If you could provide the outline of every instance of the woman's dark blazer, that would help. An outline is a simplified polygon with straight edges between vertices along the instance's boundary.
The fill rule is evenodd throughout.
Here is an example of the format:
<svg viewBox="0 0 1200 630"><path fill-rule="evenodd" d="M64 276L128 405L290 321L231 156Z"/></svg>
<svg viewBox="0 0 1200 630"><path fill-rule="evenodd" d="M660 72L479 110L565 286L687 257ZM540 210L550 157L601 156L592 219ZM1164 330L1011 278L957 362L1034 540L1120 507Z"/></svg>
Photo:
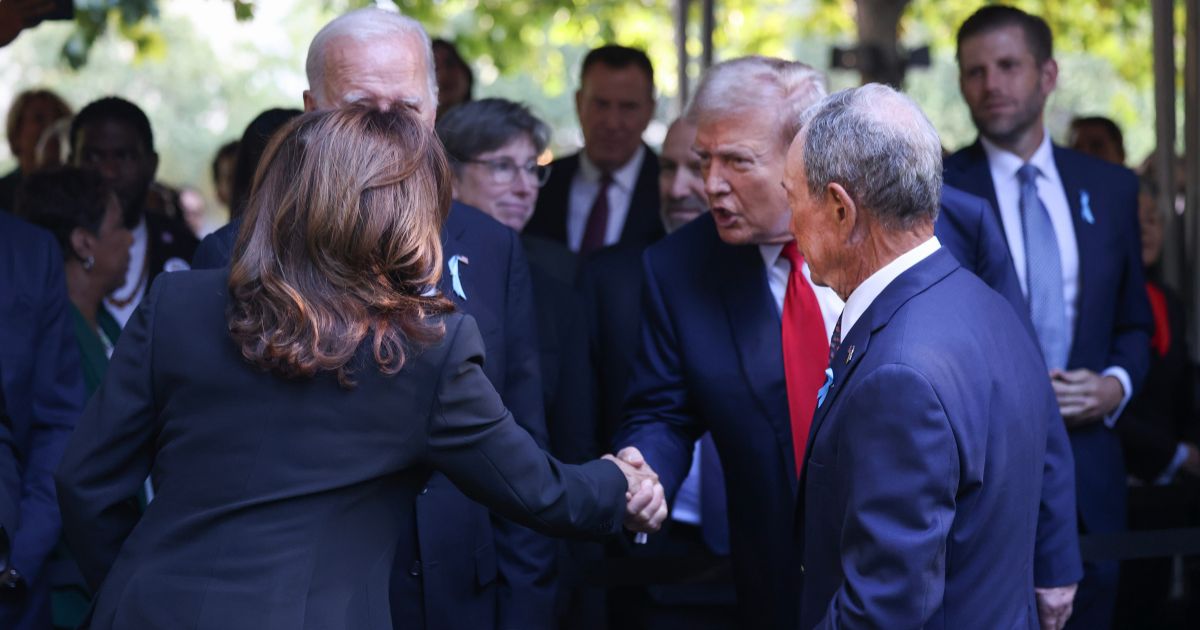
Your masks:
<svg viewBox="0 0 1200 630"><path fill-rule="evenodd" d="M481 370L483 346L473 318L459 314L446 315L444 340L421 353L411 353L403 370L390 378L376 369L367 343L355 359L356 388L342 389L332 373L288 381L246 363L226 330L226 270L163 273L123 332L103 384L92 399L65 454L57 478L66 536L90 585L98 590L90 622L92 628L391 629L388 578L397 554L417 557L413 501L431 470L441 470L469 496L523 524L552 535L603 535L619 529L627 484L617 466L603 461L569 467L546 455L513 420ZM149 473L157 495L140 518L134 498Z"/></svg>

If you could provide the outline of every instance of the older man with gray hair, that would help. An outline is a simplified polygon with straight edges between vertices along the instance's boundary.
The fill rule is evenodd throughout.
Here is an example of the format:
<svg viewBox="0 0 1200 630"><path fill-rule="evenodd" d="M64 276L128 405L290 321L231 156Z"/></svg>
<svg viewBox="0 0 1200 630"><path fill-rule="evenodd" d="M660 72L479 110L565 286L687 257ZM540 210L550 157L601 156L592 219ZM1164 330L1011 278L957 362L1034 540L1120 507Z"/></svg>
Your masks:
<svg viewBox="0 0 1200 630"><path fill-rule="evenodd" d="M444 475L433 473L417 499L414 534L420 547L421 561L394 567L392 578L392 615L397 628L551 628L556 585L556 543L493 514L461 493ZM441 291L478 321L487 351L485 373L519 423L545 448L548 442L542 402L535 315L529 269L516 234L473 207L455 201L442 232L446 263ZM436 115L437 89L429 37L418 22L394 12L369 7L344 14L323 27L311 41L306 64L309 86L303 95L305 110L314 111L365 101L382 109L400 106L413 109L432 129ZM208 260L228 262L240 220L209 236L201 246Z"/></svg>
<svg viewBox="0 0 1200 630"><path fill-rule="evenodd" d="M797 515L798 544L804 577L799 627L972 628L1039 628L1034 588L1034 561L1046 447L1056 403L1052 388L1038 375L1042 357L1027 329L1004 299L963 268L933 234L941 187L941 145L932 126L912 100L887 87L873 84L829 96L804 114L802 130L790 147L784 183L793 213L793 229L816 284L830 287L846 302L830 343L830 365L810 432Z"/></svg>
<svg viewBox="0 0 1200 630"><path fill-rule="evenodd" d="M624 408L625 422L613 441L623 459L647 462L658 474L672 501L689 470L695 441L709 430L722 466L727 493L725 506L729 516L729 544L734 570L741 628L795 628L796 618L792 526L799 459L826 362L829 335L843 304L830 289L812 286L789 230L789 208L781 185L786 150L797 129L799 113L826 94L822 74L802 63L763 57L746 57L717 64L705 74L687 116L697 127L695 142L710 210L649 248L644 256L641 337Z"/></svg>

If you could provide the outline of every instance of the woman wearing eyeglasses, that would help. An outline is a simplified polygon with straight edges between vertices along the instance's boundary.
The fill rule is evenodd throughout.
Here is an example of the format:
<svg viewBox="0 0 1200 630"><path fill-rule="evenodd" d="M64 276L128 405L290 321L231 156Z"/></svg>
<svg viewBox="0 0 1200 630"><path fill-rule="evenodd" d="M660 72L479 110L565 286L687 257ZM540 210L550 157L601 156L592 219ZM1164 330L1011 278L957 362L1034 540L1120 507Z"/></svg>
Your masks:
<svg viewBox="0 0 1200 630"><path fill-rule="evenodd" d="M476 207L519 233L531 218L540 188L549 177L549 167L538 165L538 157L546 148L550 133L549 127L521 104L502 99L490 98L460 104L437 121L436 129L450 159L453 177L453 196L460 202ZM561 244L524 234L520 238L530 265L537 315L544 400L552 453L566 461L585 461L598 454L587 355L586 318L573 292L576 264L575 255Z"/></svg>

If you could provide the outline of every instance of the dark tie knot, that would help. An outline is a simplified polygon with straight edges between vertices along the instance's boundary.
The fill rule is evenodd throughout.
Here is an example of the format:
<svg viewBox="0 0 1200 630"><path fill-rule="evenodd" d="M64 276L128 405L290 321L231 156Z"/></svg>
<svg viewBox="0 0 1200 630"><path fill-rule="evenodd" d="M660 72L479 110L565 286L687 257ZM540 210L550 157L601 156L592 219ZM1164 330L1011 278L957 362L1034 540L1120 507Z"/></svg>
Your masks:
<svg viewBox="0 0 1200 630"><path fill-rule="evenodd" d="M1018 169L1017 173L1019 182L1023 185L1035 183L1040 171L1037 167L1030 163L1025 163Z"/></svg>
<svg viewBox="0 0 1200 630"><path fill-rule="evenodd" d="M612 172L602 171L600 175L599 183L602 188L606 188L614 182Z"/></svg>

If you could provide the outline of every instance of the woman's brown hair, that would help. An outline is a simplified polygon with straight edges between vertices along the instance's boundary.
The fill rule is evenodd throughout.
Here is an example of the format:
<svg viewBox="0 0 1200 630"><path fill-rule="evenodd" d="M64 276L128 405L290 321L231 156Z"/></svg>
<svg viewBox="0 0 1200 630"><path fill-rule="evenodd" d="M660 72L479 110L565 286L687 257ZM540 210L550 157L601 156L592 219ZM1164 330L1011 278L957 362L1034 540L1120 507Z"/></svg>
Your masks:
<svg viewBox="0 0 1200 630"><path fill-rule="evenodd" d="M414 114L401 106L385 112L362 105L311 113L296 118L276 134L263 155L233 255L229 283L231 299L226 319L232 336L249 362L287 378L308 377L320 371L335 371L342 386L353 385L351 359L369 335L374 360L383 373L394 374L404 366L407 352L441 340L445 328L434 316L453 311L453 305L436 291L442 264L440 232L451 201L450 171L439 142Z"/></svg>

